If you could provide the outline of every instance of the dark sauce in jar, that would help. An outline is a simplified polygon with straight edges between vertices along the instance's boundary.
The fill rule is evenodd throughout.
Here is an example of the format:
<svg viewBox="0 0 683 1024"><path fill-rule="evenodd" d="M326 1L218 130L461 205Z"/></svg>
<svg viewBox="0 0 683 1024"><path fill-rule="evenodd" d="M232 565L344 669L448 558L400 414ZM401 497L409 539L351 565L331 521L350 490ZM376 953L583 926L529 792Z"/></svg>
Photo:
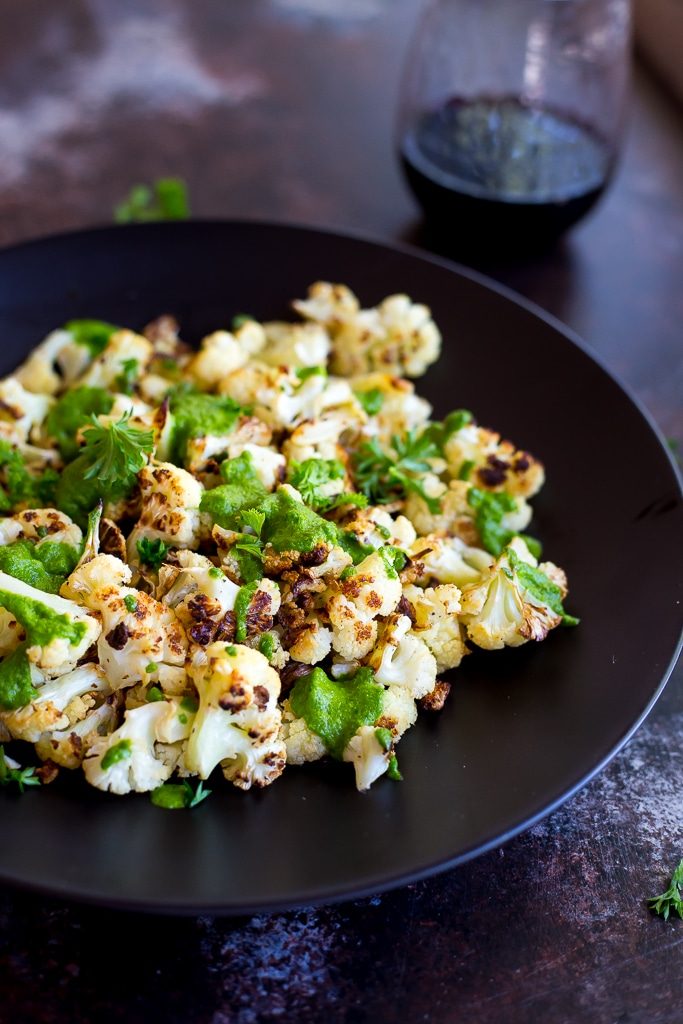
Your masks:
<svg viewBox="0 0 683 1024"><path fill-rule="evenodd" d="M561 113L522 103L518 98L451 99L439 108L423 115L401 141L401 156L406 176L429 221L469 243L500 241L502 247L518 244L524 247L548 243L584 215L601 195L611 172L612 155L607 145L592 129Z"/></svg>

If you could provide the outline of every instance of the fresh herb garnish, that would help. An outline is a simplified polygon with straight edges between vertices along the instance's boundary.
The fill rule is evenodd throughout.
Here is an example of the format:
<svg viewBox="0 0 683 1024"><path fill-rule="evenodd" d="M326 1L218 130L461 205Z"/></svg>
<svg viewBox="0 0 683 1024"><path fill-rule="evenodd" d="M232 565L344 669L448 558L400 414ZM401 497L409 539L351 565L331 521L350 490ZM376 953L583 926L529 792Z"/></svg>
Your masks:
<svg viewBox="0 0 683 1024"><path fill-rule="evenodd" d="M76 436L80 428L89 423L92 414L103 415L109 413L114 403L114 397L103 388L82 386L68 391L57 400L48 413L45 422L47 433L55 440L64 459L69 462L78 455L79 447Z"/></svg>
<svg viewBox="0 0 683 1024"><path fill-rule="evenodd" d="M243 313L238 313L232 318L232 322L231 326L233 331L237 331L246 323L255 319L254 317L249 314Z"/></svg>
<svg viewBox="0 0 683 1024"><path fill-rule="evenodd" d="M559 587L544 573L539 569L520 559L513 549L509 548L507 552L508 561L522 587L538 602L546 605L557 615L562 616L562 624L566 626L574 626L579 623L579 619L565 613L562 602L562 593Z"/></svg>
<svg viewBox="0 0 683 1024"><path fill-rule="evenodd" d="M405 566L407 559L406 554L398 548L390 545L386 545L376 550L384 564L388 578L393 579L398 578L398 574Z"/></svg>
<svg viewBox="0 0 683 1024"><path fill-rule="evenodd" d="M14 768L9 765L6 759L3 746L0 744L0 786L4 786L12 784L16 784L20 793L23 793L26 787L37 786L41 784L39 777L35 773L35 767L20 768Z"/></svg>
<svg viewBox="0 0 683 1024"><path fill-rule="evenodd" d="M151 802L156 806L166 809L187 809L195 807L208 797L212 791L203 787L204 783L200 780L195 791L187 779L180 783L165 783L153 790L150 795Z"/></svg>
<svg viewBox="0 0 683 1024"><path fill-rule="evenodd" d="M129 396L133 393L134 384L137 378L139 371L139 361L135 358L122 360L121 367L121 371L114 381L114 385L118 391Z"/></svg>
<svg viewBox="0 0 683 1024"><path fill-rule="evenodd" d="M160 687L156 686L152 686L147 690L146 697L147 702L159 702L165 700L164 694Z"/></svg>
<svg viewBox="0 0 683 1024"><path fill-rule="evenodd" d="M138 604L137 598L133 595L129 594L124 596L123 602L128 612L133 613L137 610Z"/></svg>
<svg viewBox="0 0 683 1024"><path fill-rule="evenodd" d="M158 571L166 556L170 548L168 544L159 538L151 539L143 537L136 542L136 548L142 564L150 567L153 571Z"/></svg>
<svg viewBox="0 0 683 1024"><path fill-rule="evenodd" d="M394 753L390 758L387 773L387 777L395 781L403 781L403 776L399 769L397 757Z"/></svg>
<svg viewBox="0 0 683 1024"><path fill-rule="evenodd" d="M159 178L150 186L143 184L133 186L125 200L116 206L114 213L115 221L121 224L137 222L146 222L168 220L183 220L189 217L190 211L186 184L182 179L175 177Z"/></svg>
<svg viewBox="0 0 683 1024"><path fill-rule="evenodd" d="M87 348L91 355L95 357L105 349L113 334L121 329L117 326L97 319L75 319L68 322L65 326L65 330L71 334L75 343Z"/></svg>
<svg viewBox="0 0 683 1024"><path fill-rule="evenodd" d="M466 481L469 480L473 469L474 469L475 463L473 460L465 460L462 464L458 473L458 479Z"/></svg>
<svg viewBox="0 0 683 1024"><path fill-rule="evenodd" d="M405 497L408 492L418 493L432 514L438 514L441 508L439 499L428 495L418 477L431 471L430 459L438 457L439 451L433 439L425 434L419 435L414 431L409 431L402 437L395 435L391 438L391 451L384 451L376 438L363 443L353 457L354 474L357 486L373 504L385 504Z"/></svg>
<svg viewBox="0 0 683 1024"><path fill-rule="evenodd" d="M472 487L467 492L467 500L469 504L475 511L475 522L484 548L498 557L510 541L515 535L515 531L505 528L502 524L502 520L507 513L516 511L517 504L514 498L505 492L494 492Z"/></svg>
<svg viewBox="0 0 683 1024"><path fill-rule="evenodd" d="M666 922L672 912L683 918L683 858L674 871L669 888L660 895L650 898L647 902L650 909L655 913L663 917Z"/></svg>
<svg viewBox="0 0 683 1024"><path fill-rule="evenodd" d="M342 492L335 495L326 495L323 489L332 481L345 478L345 469L343 463L335 459L328 460L316 458L310 458L301 463L291 460L289 467L289 481L300 493L305 503L318 512L325 513L343 505L354 505L364 508L367 504L367 496L352 492Z"/></svg>
<svg viewBox="0 0 683 1024"><path fill-rule="evenodd" d="M376 415L381 409L384 403L384 395L378 388L365 391L358 391L354 393L356 398L367 415L372 416Z"/></svg>
<svg viewBox="0 0 683 1024"><path fill-rule="evenodd" d="M327 367L318 365L298 368L295 370L295 374L302 383L314 376L321 376L326 378L328 375Z"/></svg>
<svg viewBox="0 0 683 1024"><path fill-rule="evenodd" d="M422 436L427 438L435 444L440 454L444 454L444 449L446 444L451 437L466 425L472 421L472 413L467 410L461 409L450 412L443 421L429 424L425 430Z"/></svg>
<svg viewBox="0 0 683 1024"><path fill-rule="evenodd" d="M138 473L147 462L146 456L153 450L153 432L136 429L129 424L130 412L125 412L119 421L103 425L93 416L91 425L83 433L84 445L79 458L88 462L83 477L86 481L93 479L105 486L116 485L117 489L125 484L127 490L132 486Z"/></svg>
<svg viewBox="0 0 683 1024"><path fill-rule="evenodd" d="M275 643L273 634L269 632L262 634L259 639L258 649L260 653L269 660L273 658Z"/></svg>
<svg viewBox="0 0 683 1024"><path fill-rule="evenodd" d="M375 736L378 742L384 751L387 752L391 749L392 743L392 732L387 728L381 727L375 729Z"/></svg>

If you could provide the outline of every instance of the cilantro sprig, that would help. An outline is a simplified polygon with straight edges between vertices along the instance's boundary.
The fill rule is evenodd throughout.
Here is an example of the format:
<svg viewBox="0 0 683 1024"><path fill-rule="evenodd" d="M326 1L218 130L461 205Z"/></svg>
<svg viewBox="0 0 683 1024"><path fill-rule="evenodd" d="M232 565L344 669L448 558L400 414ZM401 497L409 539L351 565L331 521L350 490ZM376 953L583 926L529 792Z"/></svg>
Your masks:
<svg viewBox="0 0 683 1024"><path fill-rule="evenodd" d="M647 902L648 906L654 913L663 917L666 922L672 912L677 914L683 920L683 858L673 873L669 888L659 895L651 898Z"/></svg>
<svg viewBox="0 0 683 1024"><path fill-rule="evenodd" d="M6 758L3 746L0 744L0 786L6 786L12 784L16 784L20 793L23 793L26 787L37 786L41 784L40 779L35 773L35 767L20 768L15 768L11 767Z"/></svg>
<svg viewBox="0 0 683 1024"><path fill-rule="evenodd" d="M352 504L364 508L367 504L367 496L353 492L344 492L331 496L324 493L324 488L332 481L343 479L346 471L342 462L336 459L311 458L301 462L291 461L289 468L289 482L300 492L304 502L316 511L323 513L345 504Z"/></svg>
<svg viewBox="0 0 683 1024"><path fill-rule="evenodd" d="M376 437L363 443L353 457L353 467L356 484L362 493L374 504L386 504L405 497L409 492L417 493L426 504L432 514L438 514L441 508L439 499L428 495L417 477L431 470L430 459L440 456L436 442L425 433L418 436L414 429L401 436L393 434L389 450L384 450Z"/></svg>
<svg viewBox="0 0 683 1024"><path fill-rule="evenodd" d="M543 571L520 559L511 547L507 552L508 561L522 587L534 598L541 603L546 605L557 615L561 616L563 626L574 626L579 624L579 619L566 613L563 606L561 589Z"/></svg>

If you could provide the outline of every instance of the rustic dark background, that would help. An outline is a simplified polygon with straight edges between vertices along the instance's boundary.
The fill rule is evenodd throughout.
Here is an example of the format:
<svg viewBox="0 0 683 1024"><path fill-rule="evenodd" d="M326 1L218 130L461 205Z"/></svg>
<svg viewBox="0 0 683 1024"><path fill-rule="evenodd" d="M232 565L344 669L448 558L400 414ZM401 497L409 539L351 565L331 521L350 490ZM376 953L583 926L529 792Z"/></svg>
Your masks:
<svg viewBox="0 0 683 1024"><path fill-rule="evenodd" d="M683 674L680 665L653 714L625 751L591 784L543 823L499 850L438 878L356 903L239 920L150 918L75 906L0 889L0 1023L150 1021L252 1024L261 1021L573 1022L676 1024L682 1020L683 920L666 923L647 914L643 898L659 891L683 852ZM109 220L114 205L135 182L173 173L188 179L195 215L260 217L352 229L385 239L424 242L417 209L400 178L391 137L401 60L421 4L409 0L63 0L0 0L0 244ZM599 209L553 252L538 258L478 265L574 327L639 396L668 436L683 438L683 121L680 108L637 66L629 130L617 179Z"/></svg>

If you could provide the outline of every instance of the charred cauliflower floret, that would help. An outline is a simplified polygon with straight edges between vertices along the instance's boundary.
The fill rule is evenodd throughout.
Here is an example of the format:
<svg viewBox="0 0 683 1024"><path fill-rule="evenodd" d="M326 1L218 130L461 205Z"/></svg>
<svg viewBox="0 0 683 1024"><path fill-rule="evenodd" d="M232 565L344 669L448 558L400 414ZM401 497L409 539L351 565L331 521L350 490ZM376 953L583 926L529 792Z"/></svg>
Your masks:
<svg viewBox="0 0 683 1024"><path fill-rule="evenodd" d="M383 624L379 641L366 661L372 669L378 682L386 686L395 686L402 687L416 700L433 690L436 681L437 663L427 644L411 631L412 627L411 619L406 615L393 615Z"/></svg>
<svg viewBox="0 0 683 1024"><path fill-rule="evenodd" d="M461 602L461 619L466 624L468 638L478 646L487 649L497 649L507 646L518 646L531 640L542 641L550 631L561 623L574 624L578 621L565 614L562 603L567 591L565 573L552 563L542 563L539 567L522 539L516 538L511 542L480 582L463 588Z"/></svg>
<svg viewBox="0 0 683 1024"><path fill-rule="evenodd" d="M131 376L135 378L143 372L152 357L153 351L152 344L144 337L132 331L123 329L113 333L104 349L93 361L79 380L80 386L98 387L117 392L121 390L120 382Z"/></svg>
<svg viewBox="0 0 683 1024"><path fill-rule="evenodd" d="M59 677L44 682L36 687L35 694L29 703L14 711L0 713L2 720L13 737L35 743L45 734L69 728L85 717L96 702L97 698L108 695L111 689L102 669L98 665L87 664Z"/></svg>
<svg viewBox="0 0 683 1024"><path fill-rule="evenodd" d="M414 377L420 376L438 357L441 345L441 336L427 306L413 303L407 295L392 295L382 301L379 306L363 310L354 294L343 285L335 285L325 282L318 282L309 288L307 300L296 300L292 305L303 317L323 325L332 339L331 367L333 372L346 376L355 376L374 371Z"/></svg>
<svg viewBox="0 0 683 1024"><path fill-rule="evenodd" d="M289 323L278 321L264 323L266 343L259 355L264 362L274 366L286 366L295 368L306 368L326 365L331 345L329 336L323 327L315 323Z"/></svg>
<svg viewBox="0 0 683 1024"><path fill-rule="evenodd" d="M469 546L457 536L450 537L444 534L433 533L416 538L407 550L416 569L413 576L414 581L420 584L426 584L431 580L444 584L455 584L460 587L477 582L490 567L494 559L490 553L480 548Z"/></svg>
<svg viewBox="0 0 683 1024"><path fill-rule="evenodd" d="M162 758L159 746L158 726L167 720L168 712L164 702L154 702L127 711L122 725L109 735L96 739L91 746L83 763L83 768L87 781L98 789L120 795L132 792L148 792L163 784L172 773L173 765Z"/></svg>
<svg viewBox="0 0 683 1024"><path fill-rule="evenodd" d="M86 608L98 615L103 626L98 641L98 657L114 690L129 687L143 679L149 679L148 667L152 664L156 669L162 664L175 667L183 666L188 643L183 627L172 610L146 593L127 586L132 574L130 568L113 556L99 555L77 568L64 585L63 591L76 596Z"/></svg>
<svg viewBox="0 0 683 1024"><path fill-rule="evenodd" d="M277 701L280 691L280 678L263 655L245 646L215 643L204 649L195 650L187 670L199 693L199 707L184 756L186 768L206 780L216 765L220 763L225 777L239 788L263 787L273 782L283 771L286 759L285 745L279 737L281 714Z"/></svg>
<svg viewBox="0 0 683 1024"><path fill-rule="evenodd" d="M90 360L88 348L75 342L73 332L61 328L52 332L33 350L25 362L16 370L14 375L21 385L29 391L38 395L55 395L66 385L71 384L87 366Z"/></svg>
<svg viewBox="0 0 683 1024"><path fill-rule="evenodd" d="M331 594L326 605L326 610L332 630L332 645L335 652L345 659L359 659L364 657L372 650L377 634L377 617L389 615L396 607L401 597L401 581L393 565L379 553L374 553L361 561Z"/></svg>
<svg viewBox="0 0 683 1024"><path fill-rule="evenodd" d="M211 391L215 389L225 377L242 367L254 356L260 353L266 343L266 334L262 325L248 318L234 333L226 331L216 331L203 339L199 350L189 363L188 372L201 388Z"/></svg>
<svg viewBox="0 0 683 1024"><path fill-rule="evenodd" d="M96 740L107 736L114 731L118 722L118 710L117 697L113 695L106 698L104 702L88 711L84 717L63 729L58 729L43 733L36 741L36 751L42 760L50 760L62 767L73 770L78 768Z"/></svg>
<svg viewBox="0 0 683 1024"><path fill-rule="evenodd" d="M79 526L72 521L70 517L54 508L42 508L38 509L29 509L19 512L13 516L0 520L0 544L10 544L18 540L27 540L35 542L37 547L51 543L67 544L77 550L83 542L83 535Z"/></svg>
<svg viewBox="0 0 683 1024"><path fill-rule="evenodd" d="M202 484L188 472L169 463L160 463L143 467L138 476L141 498L141 515L128 540L128 559L135 565L138 561L137 543L142 539L159 540L175 547L186 548L198 546L200 531L200 519L199 506L203 490Z"/></svg>
<svg viewBox="0 0 683 1024"><path fill-rule="evenodd" d="M350 379L350 383L361 404L369 417L368 423L363 427L364 434L375 436L387 444L394 435L402 436L408 431L424 426L431 416L432 408L429 402L415 394L414 385L409 380L386 373L371 373Z"/></svg>
<svg viewBox="0 0 683 1024"><path fill-rule="evenodd" d="M0 437L13 443L27 442L31 439L40 440L35 436L55 401L47 394L37 394L25 389L16 377L10 376L0 382Z"/></svg>
<svg viewBox="0 0 683 1024"><path fill-rule="evenodd" d="M539 491L544 481L544 467L528 452L517 450L510 442L501 440L500 435L469 422L450 436L443 448L450 475L456 478L467 468L467 479L477 486L494 490L503 490L515 496L530 497Z"/></svg>
<svg viewBox="0 0 683 1024"><path fill-rule="evenodd" d="M464 631L458 619L461 607L460 602L460 590L453 584L443 584L425 589L412 585L404 587L404 596L410 603L414 616L413 631L427 646L436 659L437 673L458 667L467 651L464 640Z"/></svg>

